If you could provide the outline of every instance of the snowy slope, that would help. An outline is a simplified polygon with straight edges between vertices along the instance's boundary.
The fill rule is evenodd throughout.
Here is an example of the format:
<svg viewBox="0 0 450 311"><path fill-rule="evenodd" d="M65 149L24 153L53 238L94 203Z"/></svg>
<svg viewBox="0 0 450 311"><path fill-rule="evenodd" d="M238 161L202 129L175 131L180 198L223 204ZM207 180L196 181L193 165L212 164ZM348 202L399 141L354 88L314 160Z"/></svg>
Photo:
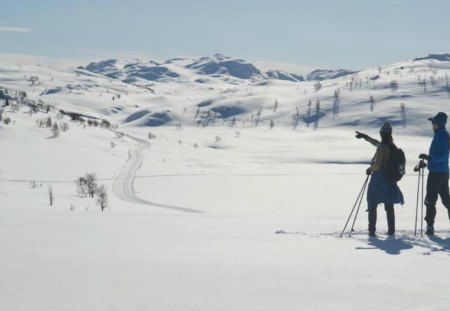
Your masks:
<svg viewBox="0 0 450 311"><path fill-rule="evenodd" d="M13 104L23 90L27 93L27 101L15 111L12 106L2 107L2 118L11 118L11 124L0 124L0 248L5 250L0 257L0 310L344 310L446 310L450 301L445 279L450 251L449 219L439 202L435 238L414 236L417 176L412 170L420 153L427 151L433 133L426 118L446 109L450 98L446 79L450 71L450 63L433 59L410 61L366 69L352 75L317 83L259 79L249 80L225 75L215 78L187 69L190 59L175 59L158 65L177 73L181 77L152 81L141 79L123 82L124 75L116 79L82 69L66 69L28 65L0 64L0 88ZM351 238L339 236L365 178L365 170L375 151L369 144L354 138L354 130L362 130L375 138L384 119L394 124L394 139L407 155L407 174L400 183L406 202L404 207L396 207L397 237L387 239L384 209L379 207L378 238L368 240L366 233L367 224L364 200ZM110 205L103 213L94 200L76 194L74 180L88 172L97 173L99 183L108 187ZM58 110L80 113L87 120L108 120L117 130L91 126L58 114ZM70 129L55 138L49 128L37 127L37 121L50 117L58 123L67 123ZM40 101L55 105L54 111L30 113L32 105ZM48 186L54 187L55 203L49 207Z"/></svg>

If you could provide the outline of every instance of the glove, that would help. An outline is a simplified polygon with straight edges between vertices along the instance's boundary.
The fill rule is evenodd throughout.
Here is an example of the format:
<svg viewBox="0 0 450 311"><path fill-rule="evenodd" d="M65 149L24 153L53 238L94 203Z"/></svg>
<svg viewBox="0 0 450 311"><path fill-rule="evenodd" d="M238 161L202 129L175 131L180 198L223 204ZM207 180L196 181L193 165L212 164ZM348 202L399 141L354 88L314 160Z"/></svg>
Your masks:
<svg viewBox="0 0 450 311"><path fill-rule="evenodd" d="M429 156L425 154L424 155L423 153L419 155L419 159L428 160L429 158Z"/></svg>
<svg viewBox="0 0 450 311"><path fill-rule="evenodd" d="M370 167L366 169L366 175L371 175L372 174L371 167Z"/></svg>
<svg viewBox="0 0 450 311"><path fill-rule="evenodd" d="M427 165L423 160L419 162L419 167L420 169L428 167L427 166Z"/></svg>
<svg viewBox="0 0 450 311"><path fill-rule="evenodd" d="M358 139L362 139L361 138L367 139L368 137L369 136L365 134L360 132L356 131L357 134L354 136Z"/></svg>

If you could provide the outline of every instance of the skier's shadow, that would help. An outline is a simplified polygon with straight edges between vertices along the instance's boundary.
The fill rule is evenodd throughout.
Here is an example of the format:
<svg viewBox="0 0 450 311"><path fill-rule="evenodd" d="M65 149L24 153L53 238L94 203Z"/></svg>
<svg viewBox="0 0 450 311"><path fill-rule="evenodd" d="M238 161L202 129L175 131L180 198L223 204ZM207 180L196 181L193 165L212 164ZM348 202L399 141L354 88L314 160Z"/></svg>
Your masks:
<svg viewBox="0 0 450 311"><path fill-rule="evenodd" d="M373 247L366 247L368 248L360 247L355 248L358 249L373 249L377 248L384 251L388 254L393 255L398 255L400 254L402 250L412 249L413 245L404 241L404 240L393 237L390 237L384 240L381 240L376 237L370 237L368 241L368 245Z"/></svg>
<svg viewBox="0 0 450 311"><path fill-rule="evenodd" d="M433 235L434 236L430 236L429 239L441 247L440 251L449 252L450 252L450 238L443 239L443 238Z"/></svg>

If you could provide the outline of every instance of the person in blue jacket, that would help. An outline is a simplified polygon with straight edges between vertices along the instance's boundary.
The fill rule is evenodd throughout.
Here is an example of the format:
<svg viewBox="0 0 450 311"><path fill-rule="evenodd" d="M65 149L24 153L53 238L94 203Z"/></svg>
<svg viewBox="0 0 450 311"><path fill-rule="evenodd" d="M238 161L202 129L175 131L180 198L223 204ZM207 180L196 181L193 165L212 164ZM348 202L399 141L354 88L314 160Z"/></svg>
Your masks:
<svg viewBox="0 0 450 311"><path fill-rule="evenodd" d="M447 115L443 112L439 112L435 117L427 119L432 122L432 127L434 132L434 136L429 149L429 154L419 154L420 159L428 160L428 166L429 174L427 180L425 203L426 207L426 215L425 219L427 223L426 235L434 235L434 224L436 213L436 203L439 195L443 204L447 208L450 219L450 209L449 178L449 146L450 137L445 127L447 122Z"/></svg>
<svg viewBox="0 0 450 311"><path fill-rule="evenodd" d="M395 147L392 136L392 127L389 122L385 122L380 129L381 142L372 138L365 134L357 132L356 138L362 138L378 148L377 149L371 165L366 171L366 175L372 175L368 186L367 198L368 206L368 228L369 236L375 236L377 217L377 206L382 203L384 204L387 217L388 229L387 235L395 235L395 221L394 204L399 203L403 205L404 201L403 195L397 183L389 181L386 176L386 170L389 163L392 150Z"/></svg>

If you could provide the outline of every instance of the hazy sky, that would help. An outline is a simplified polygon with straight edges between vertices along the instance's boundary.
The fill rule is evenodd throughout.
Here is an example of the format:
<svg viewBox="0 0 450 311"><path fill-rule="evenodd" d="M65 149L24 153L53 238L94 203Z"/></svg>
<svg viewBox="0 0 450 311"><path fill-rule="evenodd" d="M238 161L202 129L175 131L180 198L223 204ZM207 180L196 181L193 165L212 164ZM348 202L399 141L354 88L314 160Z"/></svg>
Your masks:
<svg viewBox="0 0 450 311"><path fill-rule="evenodd" d="M246 59L307 65L315 67L356 69L410 59L432 53L450 53L450 0L295 0L233 0L229 1L203 0L78 0L74 1L56 0L0 0L0 54L28 54L52 58L101 59L113 57L145 57L163 60L177 56L207 56L218 52L223 54Z"/></svg>

